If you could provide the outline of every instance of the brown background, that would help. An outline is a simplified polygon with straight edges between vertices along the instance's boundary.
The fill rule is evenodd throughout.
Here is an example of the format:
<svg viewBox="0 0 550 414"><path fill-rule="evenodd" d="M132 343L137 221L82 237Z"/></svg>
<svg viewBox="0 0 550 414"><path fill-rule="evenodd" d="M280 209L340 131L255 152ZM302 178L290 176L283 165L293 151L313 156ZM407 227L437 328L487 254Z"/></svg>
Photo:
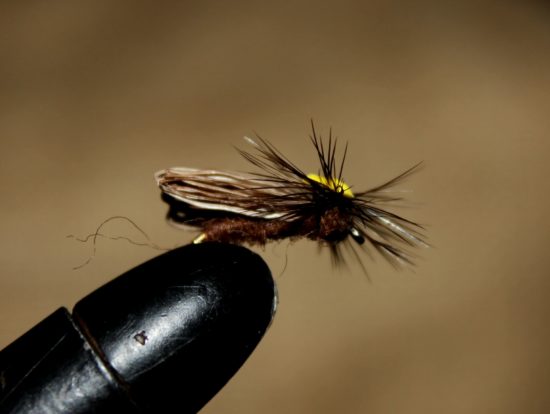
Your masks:
<svg viewBox="0 0 550 414"><path fill-rule="evenodd" d="M89 257L92 247L65 237L70 234L87 235L109 216L124 215L134 219L158 245L172 246L188 242L193 235L168 227L152 173L173 165L248 170L231 145L246 146L240 137L258 130L307 171L316 171L316 160L307 139L311 116L325 133L331 125L337 135L351 143L345 179L356 188L368 188L424 159L426 168L407 183L413 207L401 212L427 225L433 249L424 252L415 270L396 272L381 260L367 261L372 283L352 263L349 270L331 270L329 257L309 241L275 244L258 250L269 263L280 288L281 305L273 327L243 369L206 408L203 413L547 413L550 406L549 255L550 8L547 2L423 1L294 2L286 5L256 2L119 2L95 1L3 2L0 8L0 155L1 159L0 348L61 305L72 306L82 295L159 252L120 241L100 240L94 260L79 271L71 270ZM103 231L140 240L140 235L125 223L112 223Z"/></svg>

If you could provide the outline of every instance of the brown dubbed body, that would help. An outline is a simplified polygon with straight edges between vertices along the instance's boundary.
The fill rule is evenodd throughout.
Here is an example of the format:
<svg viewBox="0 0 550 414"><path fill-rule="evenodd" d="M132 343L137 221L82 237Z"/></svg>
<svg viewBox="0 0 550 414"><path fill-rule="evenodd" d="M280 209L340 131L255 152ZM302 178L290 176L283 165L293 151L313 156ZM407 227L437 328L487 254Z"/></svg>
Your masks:
<svg viewBox="0 0 550 414"><path fill-rule="evenodd" d="M349 234L348 230L350 225L348 217L336 208L324 212L320 217L311 216L297 222L290 222L275 220L257 219L241 217L218 218L208 220L201 224L202 232L206 240L227 243L263 245L270 241L275 241L289 238L291 239L305 237L314 241L337 242L344 240Z"/></svg>

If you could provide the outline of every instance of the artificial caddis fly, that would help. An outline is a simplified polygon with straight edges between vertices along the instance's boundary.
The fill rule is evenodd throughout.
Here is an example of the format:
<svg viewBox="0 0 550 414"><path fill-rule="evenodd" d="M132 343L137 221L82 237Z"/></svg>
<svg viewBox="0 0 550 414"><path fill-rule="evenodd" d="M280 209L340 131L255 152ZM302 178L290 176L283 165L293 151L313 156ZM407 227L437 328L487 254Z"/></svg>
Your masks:
<svg viewBox="0 0 550 414"><path fill-rule="evenodd" d="M285 239L309 238L329 247L336 262L342 261L341 246L347 246L358 259L358 255L349 238L362 248L372 247L394 264L402 262L411 263L411 255L406 247L425 246L420 225L384 209L382 205L402 199L390 194L389 190L417 170L418 164L385 183L365 191L356 191L343 181L343 168L347 151L347 143L340 161L336 157L337 140L330 135L326 143L317 134L312 121L312 133L310 138L320 163L318 174L307 174L300 169L269 142L257 136L253 139L245 138L254 148L254 153L238 150L245 159L258 168L258 172L246 173L178 167L162 170L155 175L164 199L171 207L167 217L174 223L200 228L200 234L195 238L194 244L208 241L239 244L262 245L268 242Z"/></svg>

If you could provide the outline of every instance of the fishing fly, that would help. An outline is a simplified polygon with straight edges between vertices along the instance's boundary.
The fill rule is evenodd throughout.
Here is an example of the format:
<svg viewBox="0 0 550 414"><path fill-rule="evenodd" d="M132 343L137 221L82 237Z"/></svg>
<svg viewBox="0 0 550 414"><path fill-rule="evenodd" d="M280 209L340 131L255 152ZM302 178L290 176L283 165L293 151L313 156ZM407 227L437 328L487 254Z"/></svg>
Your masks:
<svg viewBox="0 0 550 414"><path fill-rule="evenodd" d="M169 205L168 219L175 223L200 229L200 233L192 242L199 243L207 241L240 244L263 245L272 240L307 238L328 246L336 262L342 262L342 245L349 249L359 259L350 239L368 252L368 246L372 247L393 264L412 263L412 255L409 251L409 247L426 246L420 225L385 209L388 203L400 201L402 197L391 194L391 189L417 170L420 164L414 166L388 181L365 191L355 192L343 179L343 169L347 151L347 142L341 159L337 161L337 141L330 132L327 143L318 135L312 122L312 131L310 138L319 160L320 168L316 174L309 174L302 171L268 141L256 135L255 139L244 137L254 147L254 153L237 149L243 157L257 168L258 172L246 173L178 167L160 171L154 175L164 198Z"/></svg>

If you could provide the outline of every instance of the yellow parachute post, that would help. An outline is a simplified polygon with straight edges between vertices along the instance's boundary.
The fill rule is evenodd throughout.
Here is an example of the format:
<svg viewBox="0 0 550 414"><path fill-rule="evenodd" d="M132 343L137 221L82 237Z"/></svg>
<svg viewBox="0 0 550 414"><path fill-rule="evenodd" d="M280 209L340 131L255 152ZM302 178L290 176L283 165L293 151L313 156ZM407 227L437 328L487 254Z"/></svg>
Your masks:
<svg viewBox="0 0 550 414"><path fill-rule="evenodd" d="M335 178L331 178L327 180L324 176L320 176L316 174L308 174L307 176L308 178L325 186L334 191L343 193L343 195L349 198L354 198L354 195L349 185L342 181Z"/></svg>

